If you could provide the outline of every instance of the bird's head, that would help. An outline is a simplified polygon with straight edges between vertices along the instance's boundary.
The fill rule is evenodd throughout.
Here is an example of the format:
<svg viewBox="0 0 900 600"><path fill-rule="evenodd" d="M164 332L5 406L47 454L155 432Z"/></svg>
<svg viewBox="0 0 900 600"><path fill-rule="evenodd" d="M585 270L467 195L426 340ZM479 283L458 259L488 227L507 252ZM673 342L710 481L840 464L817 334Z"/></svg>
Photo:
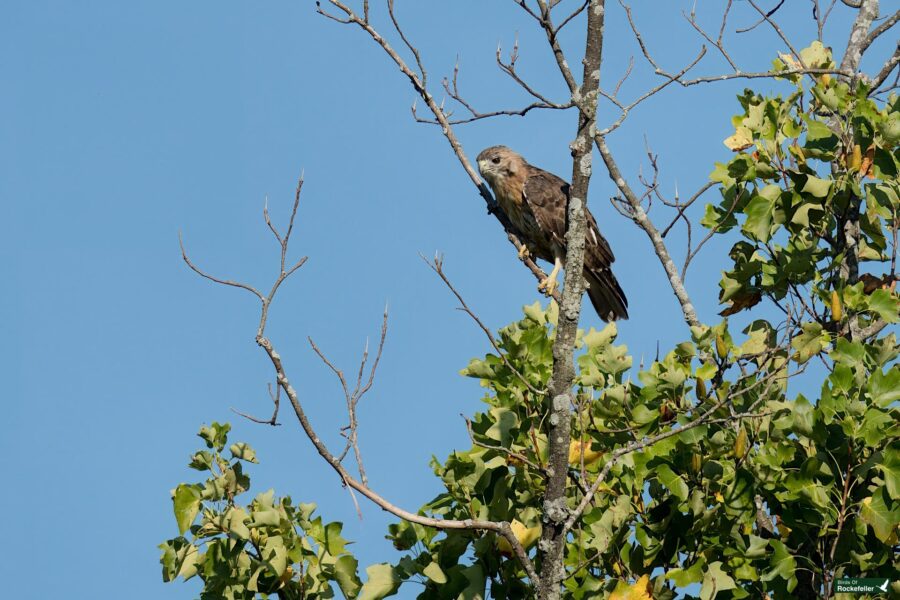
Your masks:
<svg viewBox="0 0 900 600"><path fill-rule="evenodd" d="M526 164L522 156L504 146L492 146L482 151L476 158L479 170L482 175L488 182L492 184L500 179L515 175L524 168Z"/></svg>

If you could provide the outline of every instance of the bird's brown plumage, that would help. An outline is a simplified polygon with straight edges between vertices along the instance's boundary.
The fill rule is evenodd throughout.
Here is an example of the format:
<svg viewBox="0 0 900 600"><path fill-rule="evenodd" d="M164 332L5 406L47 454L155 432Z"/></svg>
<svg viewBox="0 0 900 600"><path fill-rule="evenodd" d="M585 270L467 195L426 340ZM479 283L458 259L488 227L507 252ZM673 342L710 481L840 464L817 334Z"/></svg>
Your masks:
<svg viewBox="0 0 900 600"><path fill-rule="evenodd" d="M569 185L559 177L527 163L522 156L503 146L493 146L482 151L477 158L479 170L492 189L499 205L530 252L539 258L559 264L565 259ZM598 315L605 321L628 318L626 297L610 268L615 259L611 248L600 233L594 216L586 209L587 224L583 274L588 285L588 295Z"/></svg>

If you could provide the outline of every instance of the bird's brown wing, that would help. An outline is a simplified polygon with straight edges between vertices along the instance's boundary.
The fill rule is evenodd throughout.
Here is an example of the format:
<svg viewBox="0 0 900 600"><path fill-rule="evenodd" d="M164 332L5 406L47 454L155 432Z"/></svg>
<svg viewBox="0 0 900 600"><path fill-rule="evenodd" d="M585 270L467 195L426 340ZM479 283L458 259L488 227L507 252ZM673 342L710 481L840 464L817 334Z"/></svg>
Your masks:
<svg viewBox="0 0 900 600"><path fill-rule="evenodd" d="M565 238L569 185L562 179L548 172L529 166L523 189L523 194L528 210L533 216L539 230L533 237L538 246L542 246L545 254L542 258L552 262L561 249L565 249Z"/></svg>
<svg viewBox="0 0 900 600"><path fill-rule="evenodd" d="M610 268L615 259L614 255L608 243L600 232L595 218L586 207L587 227L585 239L584 276L589 285L588 292L591 302L598 314L604 321L628 318L626 297ZM553 245L564 252L566 247L565 236L567 225L567 206L569 194L569 185L559 177L541 169L529 166L529 173L524 186L525 199L544 235Z"/></svg>

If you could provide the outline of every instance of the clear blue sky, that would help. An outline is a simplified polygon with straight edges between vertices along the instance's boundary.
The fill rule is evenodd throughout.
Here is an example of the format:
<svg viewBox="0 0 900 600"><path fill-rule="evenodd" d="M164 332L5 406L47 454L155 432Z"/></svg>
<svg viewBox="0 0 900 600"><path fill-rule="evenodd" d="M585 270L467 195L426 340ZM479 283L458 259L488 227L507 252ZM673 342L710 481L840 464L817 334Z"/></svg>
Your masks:
<svg viewBox="0 0 900 600"><path fill-rule="evenodd" d="M411 510L440 491L428 468L428 459L468 445L461 414L479 410L480 386L456 374L471 357L488 352L485 340L417 255L444 252L447 272L478 314L494 328L520 317L519 307L540 298L530 277L435 128L411 121L412 88L362 32L318 17L311 1L142 2L33 0L6 3L0 31L0 255L4 292L0 297L0 448L4 481L0 512L5 518L0 570L5 596L19 598L188 598L197 592L194 584L162 585L156 545L176 533L168 490L193 475L185 466L202 422L230 420L234 438L252 443L263 463L251 472L256 492L270 488L318 504L326 519L342 521L363 565L398 558L383 537L387 518L368 504L361 522L337 478L324 466L287 412L277 430L252 424L232 415L229 406L264 416L269 410L265 386L272 373L253 340L258 309L249 295L211 285L190 273L180 260L176 234L182 230L192 256L210 271L267 286L276 268L277 251L260 217L265 195L276 218L286 218L297 176L305 168L306 180L293 252L311 257L274 305L269 330L318 430L334 445L345 415L338 386L304 341L309 334L337 364L353 369L367 336L376 338L382 309L389 302L392 322L376 387L360 408L362 444L372 487ZM462 90L484 111L529 101L492 63L498 40L508 49L519 32L521 74L551 97L564 101L563 85L536 26L511 1L398 1L398 14L423 52L435 89L460 55ZM739 84L672 91L641 107L610 141L634 184L646 134L661 158L663 191L689 194L704 183L714 160L724 160ZM632 320L620 325L620 340L647 359L688 334L646 236L610 208L611 184L598 167L589 203L618 257L615 270L629 297ZM459 127L458 133L469 155L497 142L515 147L532 162L568 177L568 144L574 133L574 114L534 114ZM637 2L636 16L663 66L675 72L698 52L701 41L679 14L690 2ZM627 99L654 84L615 2L610 2L603 83L609 89L635 53L636 70L622 92ZM703 318L715 321L717 282L727 244L712 244L686 281ZM767 29L730 37L733 53L745 69L764 69L780 45ZM809 2L790 2L779 14L800 47L814 38ZM836 49L843 50L848 12L839 2L833 17ZM703 22L714 28L722 2L703 3ZM722 73L723 63L711 52L697 73ZM754 21L746 4L737 2L733 26ZM574 53L580 44L574 26L568 45ZM374 22L388 32L380 5ZM602 120L615 118L606 104ZM599 324L590 312L583 324Z"/></svg>

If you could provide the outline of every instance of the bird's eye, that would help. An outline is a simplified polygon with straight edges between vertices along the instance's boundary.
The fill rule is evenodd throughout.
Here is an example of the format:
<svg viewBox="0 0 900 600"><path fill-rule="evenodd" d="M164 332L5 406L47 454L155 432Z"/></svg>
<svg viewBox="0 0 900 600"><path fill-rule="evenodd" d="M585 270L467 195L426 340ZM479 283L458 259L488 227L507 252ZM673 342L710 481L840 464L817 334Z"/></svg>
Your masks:
<svg viewBox="0 0 900 600"><path fill-rule="evenodd" d="M492 159L492 163L495 164L499 164L501 159L499 158L501 157L495 157Z"/></svg>

